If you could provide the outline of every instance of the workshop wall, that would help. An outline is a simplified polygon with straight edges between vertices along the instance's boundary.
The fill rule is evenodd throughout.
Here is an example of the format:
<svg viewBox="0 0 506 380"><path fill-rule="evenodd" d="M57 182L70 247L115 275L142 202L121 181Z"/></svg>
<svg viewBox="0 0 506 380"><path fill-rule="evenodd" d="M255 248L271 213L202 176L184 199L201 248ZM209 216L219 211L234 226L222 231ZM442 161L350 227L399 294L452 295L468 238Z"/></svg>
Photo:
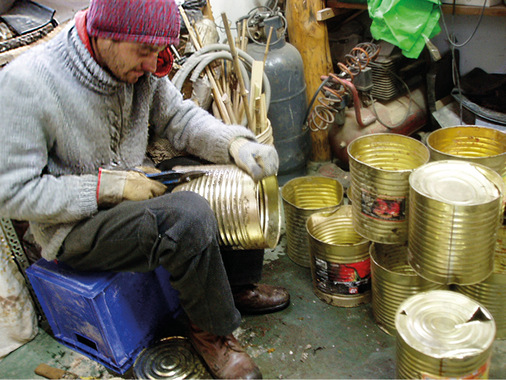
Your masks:
<svg viewBox="0 0 506 380"><path fill-rule="evenodd" d="M489 73L506 73L506 45L505 41L506 31L506 23L504 17L490 16L484 16L474 36L469 43L459 49L460 53L460 65L461 75L465 75L475 67L479 67ZM479 16L470 16L445 14L445 20L449 34L454 33L457 39L457 44L462 44L470 37L479 20ZM433 43L439 48L442 55L449 50L449 44L443 26L442 21L440 21L443 31L433 39Z"/></svg>

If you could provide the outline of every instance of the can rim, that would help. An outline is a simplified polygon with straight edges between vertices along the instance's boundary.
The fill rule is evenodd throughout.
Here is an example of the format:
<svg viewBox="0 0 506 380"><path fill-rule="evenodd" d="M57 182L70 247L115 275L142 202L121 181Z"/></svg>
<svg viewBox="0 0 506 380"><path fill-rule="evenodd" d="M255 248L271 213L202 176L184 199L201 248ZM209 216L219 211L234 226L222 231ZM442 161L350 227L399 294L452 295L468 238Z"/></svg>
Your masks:
<svg viewBox="0 0 506 380"><path fill-rule="evenodd" d="M431 139L447 130L466 129L486 130L492 132L502 135L506 138L506 133L494 128L486 127L484 126L470 125L460 126L455 126L438 129L430 133L427 137L427 144L428 148L444 156L451 157L460 158L463 160L467 159L471 159L474 161L480 161L489 159L498 158L502 156L506 156L506 149L501 153L493 155L470 157L471 156L458 155L446 152L439 149L435 148L433 143L431 143Z"/></svg>
<svg viewBox="0 0 506 380"><path fill-rule="evenodd" d="M348 144L347 149L347 153L350 160L356 162L369 168L375 169L379 172L390 173L390 174L395 173L401 174L410 173L417 168L392 170L381 168L370 164L357 158L351 153L351 149L358 143L362 140L375 139L379 138L381 139L385 138L385 140L389 138L404 139L416 145L421 148L425 157L424 163L427 163L430 159L430 152L428 148L425 144L418 140L414 138L400 134L390 133L376 133L372 134L364 135L358 137L354 139ZM422 166L421 164L416 167Z"/></svg>

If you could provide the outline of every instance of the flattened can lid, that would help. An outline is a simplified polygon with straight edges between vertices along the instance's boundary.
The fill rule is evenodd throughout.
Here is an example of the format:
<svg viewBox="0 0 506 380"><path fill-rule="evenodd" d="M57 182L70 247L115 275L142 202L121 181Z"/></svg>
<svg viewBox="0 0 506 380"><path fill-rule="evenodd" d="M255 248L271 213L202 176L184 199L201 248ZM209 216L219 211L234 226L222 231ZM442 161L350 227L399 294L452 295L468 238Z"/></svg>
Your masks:
<svg viewBox="0 0 506 380"><path fill-rule="evenodd" d="M179 336L173 336L161 340L152 346L145 349L139 354L133 366L133 374L136 379L211 379L212 377L207 371L198 355L187 338Z"/></svg>
<svg viewBox="0 0 506 380"><path fill-rule="evenodd" d="M399 306L395 321L397 332L406 344L417 352L438 359L463 359L481 354L490 348L494 340L496 332L495 322L490 312L480 304L465 295L447 290L432 290L425 292L419 293L407 299Z"/></svg>
<svg viewBox="0 0 506 380"><path fill-rule="evenodd" d="M456 205L474 205L485 204L501 198L504 187L499 185L502 180L498 174L489 168L479 164L463 161L453 160L445 160L443 161L437 161L426 164L415 170L410 176L409 180L411 188L426 197L445 203Z"/></svg>

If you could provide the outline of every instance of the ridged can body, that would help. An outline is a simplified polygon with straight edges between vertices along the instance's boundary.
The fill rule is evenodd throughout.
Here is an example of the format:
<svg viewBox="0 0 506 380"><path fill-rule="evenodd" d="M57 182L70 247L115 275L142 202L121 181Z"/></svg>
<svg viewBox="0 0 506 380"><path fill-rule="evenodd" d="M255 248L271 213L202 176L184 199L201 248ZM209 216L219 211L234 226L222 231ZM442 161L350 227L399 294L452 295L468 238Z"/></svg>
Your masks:
<svg viewBox="0 0 506 380"><path fill-rule="evenodd" d="M447 160L428 163L413 172L410 178L410 187L408 260L413 269L421 276L431 281L443 284L471 285L482 281L492 273L496 234L502 220L502 204L506 186L498 173L482 165L464 161Z"/></svg>
<svg viewBox="0 0 506 380"><path fill-rule="evenodd" d="M486 308L470 298L460 293L444 290L432 290L414 295L405 300L400 306L396 315L396 366L397 378L408 379L448 379L453 378L464 379L488 379L492 346L496 331L495 322L490 312Z"/></svg>
<svg viewBox="0 0 506 380"><path fill-rule="evenodd" d="M290 259L297 264L304 267L310 267L310 257L308 239L306 228L307 219L314 213L334 210L342 204L344 195L344 190L342 185L338 180L326 177L318 176L306 176L292 179L285 184L281 190L286 228L287 250L287 254Z"/></svg>
<svg viewBox="0 0 506 380"><path fill-rule="evenodd" d="M323 212L312 214L307 221L307 229L309 240L312 279L314 292L321 300L335 306L348 307L353 307L370 301L371 285L369 247L370 241L357 234L353 227L351 206L345 205L332 212Z"/></svg>
<svg viewBox="0 0 506 380"><path fill-rule="evenodd" d="M402 244L407 240L408 232L408 207L409 185L408 179L412 171L429 161L429 152L426 146L417 140L403 135L385 133L361 136L352 141L348 147L351 181L351 199L353 207L353 221L356 231L367 239L375 242L389 244Z"/></svg>
<svg viewBox="0 0 506 380"><path fill-rule="evenodd" d="M483 281L475 285L463 286L456 286L456 291L466 295L484 305L492 314L496 322L496 326L497 330L496 339L506 339L506 224L499 229L496 245L494 261L494 269L492 274Z"/></svg>
<svg viewBox="0 0 506 380"><path fill-rule="evenodd" d="M486 166L499 173L503 178L506 177L506 133L497 129L478 126L456 126L436 130L430 133L427 139L427 145L429 149L432 161L455 159L469 161Z"/></svg>
<svg viewBox="0 0 506 380"><path fill-rule="evenodd" d="M179 171L206 170L207 174L191 181L177 186L173 191L191 191L199 194L207 200L217 219L220 233L220 244L239 249L253 249L274 248L279 240L281 228L281 202L279 196L279 188L276 176L267 177L257 183L246 173L234 165L204 165L200 166L174 167Z"/></svg>
<svg viewBox="0 0 506 380"><path fill-rule="evenodd" d="M372 309L374 318L380 328L387 333L391 335L395 335L395 319L396 313L401 303L411 296L425 291L439 289L448 290L448 286L435 283L427 280L416 274L409 264L407 257L407 245L394 245L388 244L372 243L370 247L372 287Z"/></svg>

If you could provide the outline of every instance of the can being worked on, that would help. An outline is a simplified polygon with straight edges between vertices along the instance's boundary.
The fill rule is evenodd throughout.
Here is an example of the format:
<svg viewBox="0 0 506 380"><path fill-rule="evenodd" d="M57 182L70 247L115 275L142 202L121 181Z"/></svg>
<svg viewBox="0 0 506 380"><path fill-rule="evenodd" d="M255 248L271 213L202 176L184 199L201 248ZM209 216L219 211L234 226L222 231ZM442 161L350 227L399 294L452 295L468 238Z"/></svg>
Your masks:
<svg viewBox="0 0 506 380"><path fill-rule="evenodd" d="M353 227L351 206L345 205L332 212L323 212L312 214L307 221L307 230L309 237L309 241L311 260L311 268L314 292L321 300L335 306L348 307L353 307L370 301L370 295L371 279L369 249L370 241L357 234Z"/></svg>
<svg viewBox="0 0 506 380"><path fill-rule="evenodd" d="M465 295L455 292L444 290L432 290L414 295L405 300L400 306L396 315L396 369L398 378L409 379L488 379L492 346L496 331L495 321L489 311L483 306Z"/></svg>
<svg viewBox="0 0 506 380"><path fill-rule="evenodd" d="M496 238L496 234L502 221L502 205L505 188L504 182L498 173L487 167L472 162L453 160L444 160L429 163L415 170L409 178L410 186L408 256L409 264L422 277L438 283L468 285L482 281L492 273Z"/></svg>
<svg viewBox="0 0 506 380"><path fill-rule="evenodd" d="M173 168L180 171L204 170L207 174L191 181L177 186L171 192L186 191L192 191L204 197L209 203L216 217L219 228L220 245L241 249L256 249L273 248L278 244L281 230L281 203L279 195L279 186L276 176L269 176L256 183L249 175L234 165L203 165L201 166L182 166Z"/></svg>

